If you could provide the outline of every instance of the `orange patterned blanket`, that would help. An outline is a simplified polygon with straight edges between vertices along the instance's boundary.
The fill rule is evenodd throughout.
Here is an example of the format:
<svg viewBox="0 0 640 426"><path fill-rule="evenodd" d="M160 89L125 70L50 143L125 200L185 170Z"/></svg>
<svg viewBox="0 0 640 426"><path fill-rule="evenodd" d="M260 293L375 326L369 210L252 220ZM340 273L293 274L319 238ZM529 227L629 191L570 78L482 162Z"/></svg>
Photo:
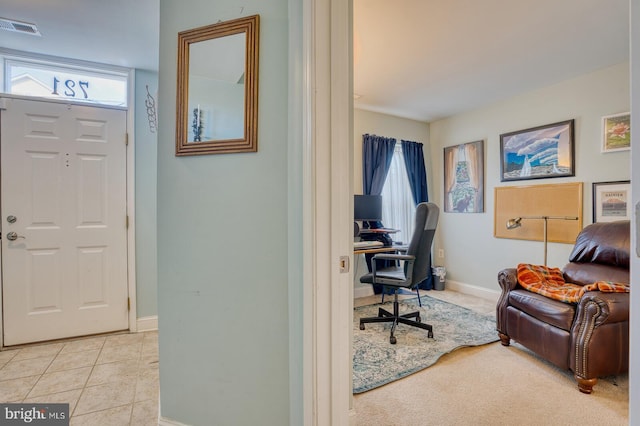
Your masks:
<svg viewBox="0 0 640 426"><path fill-rule="evenodd" d="M539 265L523 264L519 264L517 268L517 278L520 285L527 290L566 303L577 303L585 292L590 291L613 292L629 292L630 288L628 284L617 283L606 281L600 281L583 286L565 282L562 272L559 268L551 268Z"/></svg>

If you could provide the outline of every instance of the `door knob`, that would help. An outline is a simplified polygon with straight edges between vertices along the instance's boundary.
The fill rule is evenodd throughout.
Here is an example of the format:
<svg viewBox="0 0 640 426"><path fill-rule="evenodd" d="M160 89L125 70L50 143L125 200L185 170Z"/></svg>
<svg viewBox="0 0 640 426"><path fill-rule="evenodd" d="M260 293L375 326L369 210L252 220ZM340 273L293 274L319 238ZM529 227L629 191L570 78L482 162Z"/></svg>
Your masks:
<svg viewBox="0 0 640 426"><path fill-rule="evenodd" d="M7 234L7 239L10 241L14 241L19 238L25 239L25 237L23 236L18 235L16 232L10 232L8 233Z"/></svg>

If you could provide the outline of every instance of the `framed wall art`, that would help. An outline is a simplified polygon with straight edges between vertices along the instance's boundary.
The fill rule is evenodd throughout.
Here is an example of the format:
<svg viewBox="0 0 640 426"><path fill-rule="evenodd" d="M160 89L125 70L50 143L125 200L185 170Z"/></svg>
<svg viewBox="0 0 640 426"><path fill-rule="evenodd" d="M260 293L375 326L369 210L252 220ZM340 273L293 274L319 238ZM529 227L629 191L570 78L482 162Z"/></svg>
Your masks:
<svg viewBox="0 0 640 426"><path fill-rule="evenodd" d="M522 130L506 133L500 135L501 171L501 181L511 181L572 176L575 176L574 159L574 119Z"/></svg>
<svg viewBox="0 0 640 426"><path fill-rule="evenodd" d="M602 152L610 152L630 150L631 134L631 127L630 112L606 116L602 120Z"/></svg>
<svg viewBox="0 0 640 426"><path fill-rule="evenodd" d="M482 140L444 148L444 212L471 213L484 212L484 141Z"/></svg>
<svg viewBox="0 0 640 426"><path fill-rule="evenodd" d="M630 220L631 215L630 211L631 201L631 191L630 181L613 181L611 182L595 182L592 184L593 196L593 222L609 222L621 220Z"/></svg>

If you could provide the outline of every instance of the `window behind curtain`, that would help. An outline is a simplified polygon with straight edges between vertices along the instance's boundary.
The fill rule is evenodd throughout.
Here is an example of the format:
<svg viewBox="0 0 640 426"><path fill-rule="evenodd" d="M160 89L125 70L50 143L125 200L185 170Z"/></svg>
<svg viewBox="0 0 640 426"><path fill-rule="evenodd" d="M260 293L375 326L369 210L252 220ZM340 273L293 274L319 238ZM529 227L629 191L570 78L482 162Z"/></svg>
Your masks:
<svg viewBox="0 0 640 426"><path fill-rule="evenodd" d="M401 144L396 144L391 164L382 192L382 222L384 227L398 229L401 231L391 235L393 240L408 244L413 231L415 212L415 207L412 196L402 152L402 148Z"/></svg>

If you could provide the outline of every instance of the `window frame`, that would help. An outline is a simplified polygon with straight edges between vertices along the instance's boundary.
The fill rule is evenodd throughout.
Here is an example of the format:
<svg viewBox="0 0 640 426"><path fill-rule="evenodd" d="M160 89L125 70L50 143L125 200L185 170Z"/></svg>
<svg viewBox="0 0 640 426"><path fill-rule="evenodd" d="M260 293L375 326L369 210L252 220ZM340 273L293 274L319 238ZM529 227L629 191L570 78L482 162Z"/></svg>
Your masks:
<svg viewBox="0 0 640 426"><path fill-rule="evenodd" d="M102 78L114 81L121 81L125 84L124 91L124 97L121 104L100 102L62 96L39 96L48 99L53 99L105 107L115 107L129 109L132 104L133 73L132 69L84 61L23 52L0 48L0 79L1 83L0 92L17 96L26 96L19 94L14 94L10 92L11 85L9 68L15 65L50 70L58 70L62 73L69 73Z"/></svg>

